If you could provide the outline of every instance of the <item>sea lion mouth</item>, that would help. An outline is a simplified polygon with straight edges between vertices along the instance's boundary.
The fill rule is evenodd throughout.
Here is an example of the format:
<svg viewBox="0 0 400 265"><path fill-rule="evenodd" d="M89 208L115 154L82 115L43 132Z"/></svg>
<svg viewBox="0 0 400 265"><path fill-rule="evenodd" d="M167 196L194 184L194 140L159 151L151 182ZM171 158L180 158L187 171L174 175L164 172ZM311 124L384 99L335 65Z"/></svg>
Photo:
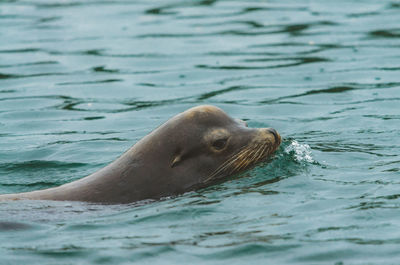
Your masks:
<svg viewBox="0 0 400 265"><path fill-rule="evenodd" d="M274 153L278 148L281 142L281 137L278 132L274 129L270 128L262 128L258 129L258 133L251 142L240 149L223 163L205 179L204 184L209 182L214 181L220 180L229 176L240 173L249 169L253 167L257 164L264 161Z"/></svg>

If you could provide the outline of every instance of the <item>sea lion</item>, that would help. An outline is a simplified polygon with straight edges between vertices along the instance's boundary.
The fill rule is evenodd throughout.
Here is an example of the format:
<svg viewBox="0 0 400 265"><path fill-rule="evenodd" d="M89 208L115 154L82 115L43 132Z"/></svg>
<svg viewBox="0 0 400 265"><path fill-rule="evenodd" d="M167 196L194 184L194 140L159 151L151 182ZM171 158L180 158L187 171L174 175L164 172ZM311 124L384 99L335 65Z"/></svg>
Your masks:
<svg viewBox="0 0 400 265"><path fill-rule="evenodd" d="M281 136L272 128L248 128L244 121L233 119L220 109L214 106L203 105L195 107L177 115L166 122L139 141L113 162L96 172L79 180L53 188L16 194L8 194L0 195L0 200L47 200L80 201L109 204L129 203L146 199L156 199L179 194L207 186L249 169L259 162L264 161L278 148L281 142Z"/></svg>

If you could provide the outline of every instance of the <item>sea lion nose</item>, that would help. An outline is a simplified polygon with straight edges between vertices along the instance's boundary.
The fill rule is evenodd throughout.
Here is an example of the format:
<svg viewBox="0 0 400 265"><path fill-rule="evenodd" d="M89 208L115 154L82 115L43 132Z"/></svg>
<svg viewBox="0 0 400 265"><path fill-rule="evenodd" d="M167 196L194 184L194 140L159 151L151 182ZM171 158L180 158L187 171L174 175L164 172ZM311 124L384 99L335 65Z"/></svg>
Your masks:
<svg viewBox="0 0 400 265"><path fill-rule="evenodd" d="M273 134L273 135L275 139L275 143L280 144L281 140L281 138L279 134L275 129L271 128L269 128L265 129L272 134Z"/></svg>

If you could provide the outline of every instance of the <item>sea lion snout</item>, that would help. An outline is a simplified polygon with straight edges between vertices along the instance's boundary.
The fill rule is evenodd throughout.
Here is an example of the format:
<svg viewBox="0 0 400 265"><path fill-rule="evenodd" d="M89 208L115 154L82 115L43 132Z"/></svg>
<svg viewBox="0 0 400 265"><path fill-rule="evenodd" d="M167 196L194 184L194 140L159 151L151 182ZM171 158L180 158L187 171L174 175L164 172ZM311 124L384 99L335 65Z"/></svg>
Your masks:
<svg viewBox="0 0 400 265"><path fill-rule="evenodd" d="M269 142L273 145L277 147L281 144L281 137L280 135L275 129L271 128L260 128L259 131L259 136L261 139L259 138L259 140L263 139L264 141L264 139Z"/></svg>

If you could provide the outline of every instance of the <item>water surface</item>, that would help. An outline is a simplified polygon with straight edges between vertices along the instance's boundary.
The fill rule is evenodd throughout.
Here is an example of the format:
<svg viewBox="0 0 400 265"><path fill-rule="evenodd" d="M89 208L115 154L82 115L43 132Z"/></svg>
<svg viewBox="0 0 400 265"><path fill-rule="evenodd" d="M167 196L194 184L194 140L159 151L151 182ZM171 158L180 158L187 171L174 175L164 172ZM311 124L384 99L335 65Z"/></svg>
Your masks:
<svg viewBox="0 0 400 265"><path fill-rule="evenodd" d="M134 1L32 0L28 1L1 1L0 6L0 193L21 192L52 187L81 178L111 162L134 143L170 117L195 105L212 104L222 108L232 116L246 120L251 127L274 127L285 138L273 161L213 187L156 202L136 205L103 206L64 202L0 202L0 258L2 264L130 264L135 261L139 264L257 264L400 264L400 70L400 1L207 1Z"/></svg>

